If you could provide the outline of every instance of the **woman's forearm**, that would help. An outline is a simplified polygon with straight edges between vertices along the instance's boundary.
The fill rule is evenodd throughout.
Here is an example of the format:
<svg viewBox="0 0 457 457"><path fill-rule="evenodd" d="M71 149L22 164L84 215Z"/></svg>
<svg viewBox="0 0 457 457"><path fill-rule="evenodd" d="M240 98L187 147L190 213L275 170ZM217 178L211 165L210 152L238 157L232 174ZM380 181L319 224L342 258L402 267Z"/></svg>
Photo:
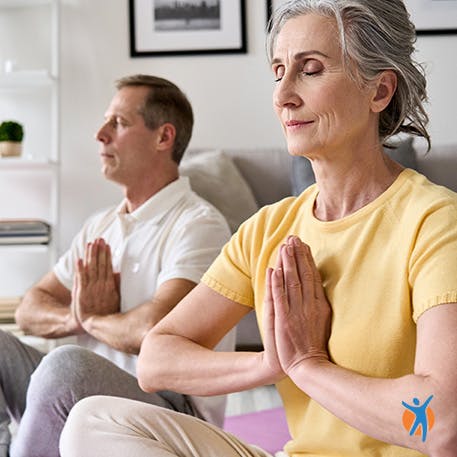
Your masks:
<svg viewBox="0 0 457 457"><path fill-rule="evenodd" d="M289 374L294 383L312 398L333 414L360 431L379 440L417 450L431 456L456 456L454 448L450 448L455 432L449 433L457 428L457 397L451 391L450 387L431 376L409 375L394 379L370 378L340 367L326 360L307 360L293 368ZM422 435L410 435L403 422L403 417L407 409L402 402L416 407L415 401L421 406L432 395L434 396L428 406L433 410L436 420L432 431L429 428L427 437L422 442Z"/></svg>
<svg viewBox="0 0 457 457"><path fill-rule="evenodd" d="M150 331L143 342L139 357L137 372L139 383L144 391L155 391L164 389L176 391L185 394L203 396L226 394L276 382L285 375L273 374L263 362L263 352L218 352L203 347L183 337L171 335L157 335Z"/></svg>

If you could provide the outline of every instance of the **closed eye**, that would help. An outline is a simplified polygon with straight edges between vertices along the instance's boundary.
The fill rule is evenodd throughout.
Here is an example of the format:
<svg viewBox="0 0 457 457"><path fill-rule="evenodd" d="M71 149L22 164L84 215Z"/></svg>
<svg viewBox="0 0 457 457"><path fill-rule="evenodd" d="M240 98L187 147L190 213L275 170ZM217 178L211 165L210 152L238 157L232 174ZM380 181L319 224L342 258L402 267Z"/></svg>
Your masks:
<svg viewBox="0 0 457 457"><path fill-rule="evenodd" d="M311 76L316 75L322 72L324 68L323 64L318 60L314 59L307 59L304 63L303 67L302 68L302 73L306 76Z"/></svg>
<svg viewBox="0 0 457 457"><path fill-rule="evenodd" d="M284 65L277 65L273 67L273 71L275 76L275 82L280 82L283 77L285 72L285 68Z"/></svg>

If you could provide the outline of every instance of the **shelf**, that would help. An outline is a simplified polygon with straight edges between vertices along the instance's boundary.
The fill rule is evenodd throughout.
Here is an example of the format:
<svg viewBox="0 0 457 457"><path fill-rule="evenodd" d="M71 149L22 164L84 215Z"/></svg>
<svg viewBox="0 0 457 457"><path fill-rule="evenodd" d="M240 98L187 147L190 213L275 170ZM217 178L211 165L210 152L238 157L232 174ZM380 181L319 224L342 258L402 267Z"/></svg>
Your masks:
<svg viewBox="0 0 457 457"><path fill-rule="evenodd" d="M42 160L33 159L29 159L22 157L0 157L0 171L5 170L32 170L41 169L45 170L50 169L57 168L58 164L56 161L48 160L40 159Z"/></svg>
<svg viewBox="0 0 457 457"><path fill-rule="evenodd" d="M10 73L6 73L0 76L0 90L6 90L17 89L21 90L38 88L51 87L55 84L56 80L47 70L23 70L19 71L14 71Z"/></svg>
<svg viewBox="0 0 457 457"><path fill-rule="evenodd" d="M12 8L29 7L52 4L53 0L52 0L0 0L0 8Z"/></svg>
<svg viewBox="0 0 457 457"><path fill-rule="evenodd" d="M0 250L5 251L10 251L34 253L47 253L50 249L50 244L0 244Z"/></svg>
<svg viewBox="0 0 457 457"><path fill-rule="evenodd" d="M52 226L51 239L47 244L0 244L0 289L3 295L19 296L51 270L57 259L58 248L60 169L60 138L59 134L60 104L59 58L60 54L60 0L0 0L1 53L4 59L0 61L0 120L16 119L24 125L25 135L21 157L0 157L0 204L3 218L30 218L47 220ZM36 241L37 239L22 238L15 241Z"/></svg>

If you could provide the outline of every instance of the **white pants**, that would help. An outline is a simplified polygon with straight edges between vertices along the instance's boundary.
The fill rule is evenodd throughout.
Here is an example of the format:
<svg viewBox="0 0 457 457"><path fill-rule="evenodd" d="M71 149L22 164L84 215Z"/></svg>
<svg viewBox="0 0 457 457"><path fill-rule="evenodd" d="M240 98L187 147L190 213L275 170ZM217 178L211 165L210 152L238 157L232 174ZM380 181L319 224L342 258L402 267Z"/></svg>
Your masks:
<svg viewBox="0 0 457 457"><path fill-rule="evenodd" d="M272 457L270 454L255 446L244 443L234 436L211 424L191 416L141 402L116 397L102 396L93 396L80 401L74 406L69 415L60 440L60 452L62 457L170 457L174 456L185 457Z"/></svg>

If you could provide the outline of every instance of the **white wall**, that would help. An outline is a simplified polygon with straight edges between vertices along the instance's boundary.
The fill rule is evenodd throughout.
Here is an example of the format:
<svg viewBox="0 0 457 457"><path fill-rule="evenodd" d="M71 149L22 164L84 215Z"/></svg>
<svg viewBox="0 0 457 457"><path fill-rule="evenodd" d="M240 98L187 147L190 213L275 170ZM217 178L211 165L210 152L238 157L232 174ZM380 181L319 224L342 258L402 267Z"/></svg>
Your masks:
<svg viewBox="0 0 457 457"><path fill-rule="evenodd" d="M62 192L61 199L61 249L65 249L86 217L97 209L118 202L120 194L116 186L105 182L100 174L96 143L92 137L103 118L103 114L114 92L113 81L120 76L141 72L151 73L171 79L185 91L193 104L196 120L191 147L247 147L280 146L284 144L281 132L271 108L271 94L274 83L266 62L264 47L265 11L265 0L247 0L247 17L248 53L243 55L224 55L129 58L127 0L62 0L61 87L62 100L61 105ZM457 143L457 129L452 125L455 121L457 62L454 56L457 49L457 35L442 37L421 37L418 42L418 59L428 64L430 95L431 134L435 143Z"/></svg>

